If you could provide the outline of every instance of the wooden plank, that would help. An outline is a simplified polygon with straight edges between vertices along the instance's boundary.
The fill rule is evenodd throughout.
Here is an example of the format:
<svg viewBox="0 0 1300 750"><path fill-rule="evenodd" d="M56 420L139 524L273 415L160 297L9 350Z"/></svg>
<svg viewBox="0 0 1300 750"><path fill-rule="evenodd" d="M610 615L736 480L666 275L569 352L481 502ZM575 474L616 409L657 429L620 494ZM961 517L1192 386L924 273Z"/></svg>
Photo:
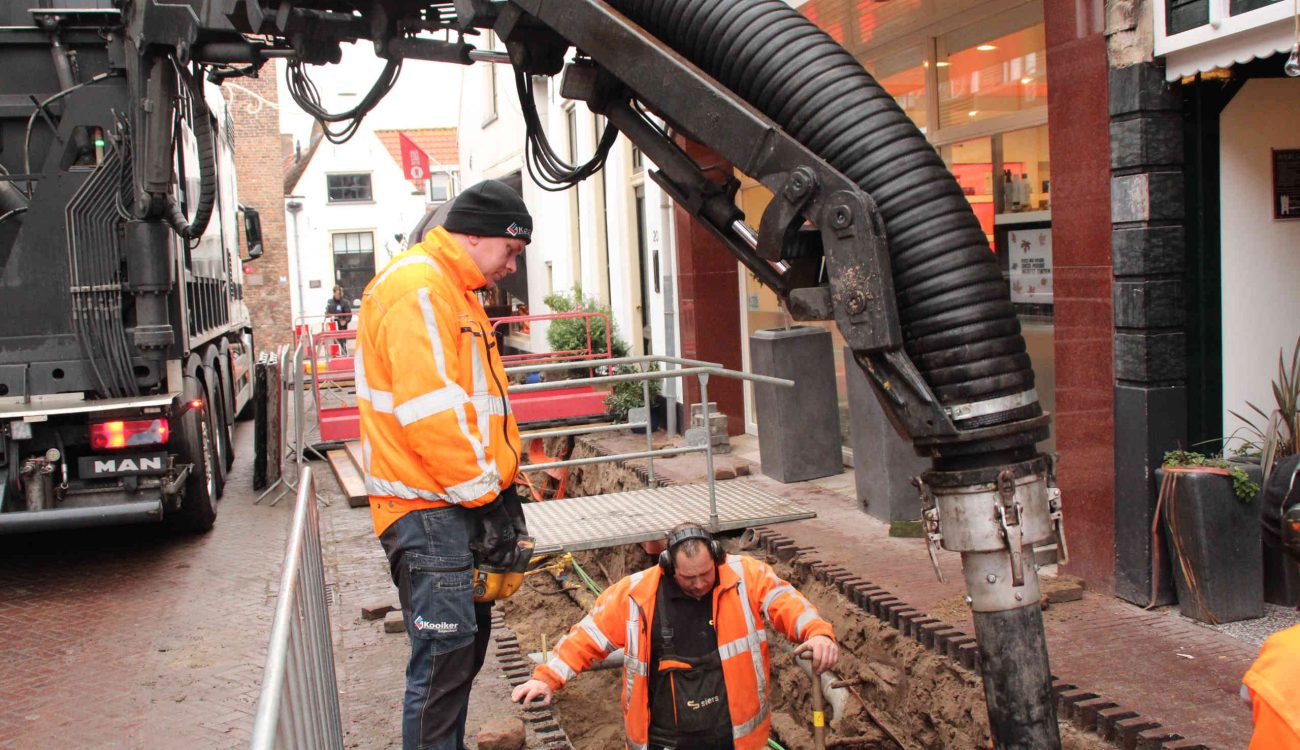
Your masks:
<svg viewBox="0 0 1300 750"><path fill-rule="evenodd" d="M356 469L346 451L338 449L327 451L326 456L333 473L348 500L349 507L368 507L368 497L366 492L363 478Z"/></svg>
<svg viewBox="0 0 1300 750"><path fill-rule="evenodd" d="M357 473L364 478L364 461L361 446L359 440L352 440L345 443L344 447Z"/></svg>

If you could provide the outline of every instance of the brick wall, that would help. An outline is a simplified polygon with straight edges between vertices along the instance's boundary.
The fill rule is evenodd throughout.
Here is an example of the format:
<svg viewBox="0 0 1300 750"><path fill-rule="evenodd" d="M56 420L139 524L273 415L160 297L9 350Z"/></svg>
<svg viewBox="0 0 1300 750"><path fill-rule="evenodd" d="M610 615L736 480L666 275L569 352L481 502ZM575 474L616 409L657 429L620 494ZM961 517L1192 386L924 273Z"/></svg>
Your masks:
<svg viewBox="0 0 1300 750"><path fill-rule="evenodd" d="M243 205L257 209L261 216L264 255L259 259L246 264L245 297L254 324L256 345L259 351L271 351L290 342L292 321L283 194L283 178L275 62L264 67L260 78L238 78L225 84L222 89L231 110L234 128L239 199ZM241 252L246 254L241 230Z"/></svg>

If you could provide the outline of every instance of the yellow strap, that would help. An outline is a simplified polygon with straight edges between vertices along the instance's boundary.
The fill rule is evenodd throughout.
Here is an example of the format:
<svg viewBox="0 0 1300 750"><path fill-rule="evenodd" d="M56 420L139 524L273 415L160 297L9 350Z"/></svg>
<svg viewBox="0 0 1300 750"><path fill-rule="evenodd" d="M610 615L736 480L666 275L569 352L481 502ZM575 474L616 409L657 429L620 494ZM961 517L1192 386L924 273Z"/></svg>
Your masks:
<svg viewBox="0 0 1300 750"><path fill-rule="evenodd" d="M825 713L822 711L813 711L813 723L814 727L825 727Z"/></svg>

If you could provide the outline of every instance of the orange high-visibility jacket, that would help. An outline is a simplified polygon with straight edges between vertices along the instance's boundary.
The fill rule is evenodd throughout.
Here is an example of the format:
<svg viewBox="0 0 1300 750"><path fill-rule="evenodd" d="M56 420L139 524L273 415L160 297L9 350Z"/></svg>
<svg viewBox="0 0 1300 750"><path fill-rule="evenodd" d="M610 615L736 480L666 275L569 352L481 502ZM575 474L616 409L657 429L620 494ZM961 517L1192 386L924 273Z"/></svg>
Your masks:
<svg viewBox="0 0 1300 750"><path fill-rule="evenodd" d="M355 356L355 375L366 486L377 535L409 511L455 504L471 507L487 504L514 480L519 462L520 435L506 395L506 377L486 314L473 291L487 284L484 276L460 245L441 227L436 227L418 244L395 258L367 285L362 299Z"/></svg>
<svg viewBox="0 0 1300 750"><path fill-rule="evenodd" d="M730 555L718 568L718 581L713 594L713 610L736 750L759 750L765 747L770 733L770 711L768 699L769 652L763 620L793 641L801 642L819 634L834 638L831 625L820 616L808 600L763 562L747 557ZM624 684L622 693L627 748L639 750L647 747L650 722L648 684L651 627L662 570L656 567L625 577L600 595L594 609L557 643L551 660L537 667L532 676L557 690L579 673L617 649L624 648Z"/></svg>
<svg viewBox="0 0 1300 750"><path fill-rule="evenodd" d="M1249 750L1300 750L1300 624L1271 635L1265 642L1257 659L1243 678L1243 682L1251 690L1254 722L1255 727Z"/></svg>

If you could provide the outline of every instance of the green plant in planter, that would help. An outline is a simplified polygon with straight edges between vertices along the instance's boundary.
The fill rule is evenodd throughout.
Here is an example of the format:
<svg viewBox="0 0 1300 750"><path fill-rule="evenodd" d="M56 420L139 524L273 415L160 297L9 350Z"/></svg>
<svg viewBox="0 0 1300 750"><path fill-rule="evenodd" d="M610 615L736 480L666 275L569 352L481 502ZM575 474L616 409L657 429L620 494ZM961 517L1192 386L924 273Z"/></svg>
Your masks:
<svg viewBox="0 0 1300 750"><path fill-rule="evenodd" d="M1264 421L1257 422L1234 411L1228 412L1243 422L1252 439L1243 440L1243 447L1253 453L1257 452L1264 474L1263 481L1266 486L1278 460L1295 454L1300 448L1300 372L1300 338L1298 338L1288 368L1281 351L1279 355L1277 377L1271 384L1276 406L1269 412L1248 401L1247 406Z"/></svg>
<svg viewBox="0 0 1300 750"><path fill-rule="evenodd" d="M546 337L552 351L569 352L587 349L588 329L590 330L592 356L602 356L608 351L615 357L627 356L629 346L618 337L616 328L612 333L612 342L607 345L606 318L593 316L557 319L550 321ZM609 308L593 298L585 297L580 286L576 285L569 291L554 293L545 297L543 302L554 313L580 312L611 314Z"/></svg>
<svg viewBox="0 0 1300 750"><path fill-rule="evenodd" d="M1234 494L1244 502L1248 502L1258 494L1260 486L1253 481L1240 466L1234 464L1220 457L1208 456L1196 452L1179 450L1165 452L1163 462L1163 466L1174 467L1207 467L1228 470L1233 483Z"/></svg>
<svg viewBox="0 0 1300 750"><path fill-rule="evenodd" d="M630 409L645 406L643 381L631 380L613 384L610 393L604 401L608 413L615 422L627 421ZM650 398L652 402L661 394L661 380L650 380L649 385ZM616 374L629 374L639 372L638 368L623 364L616 369ZM651 366L650 371L655 371L659 369L657 364Z"/></svg>

